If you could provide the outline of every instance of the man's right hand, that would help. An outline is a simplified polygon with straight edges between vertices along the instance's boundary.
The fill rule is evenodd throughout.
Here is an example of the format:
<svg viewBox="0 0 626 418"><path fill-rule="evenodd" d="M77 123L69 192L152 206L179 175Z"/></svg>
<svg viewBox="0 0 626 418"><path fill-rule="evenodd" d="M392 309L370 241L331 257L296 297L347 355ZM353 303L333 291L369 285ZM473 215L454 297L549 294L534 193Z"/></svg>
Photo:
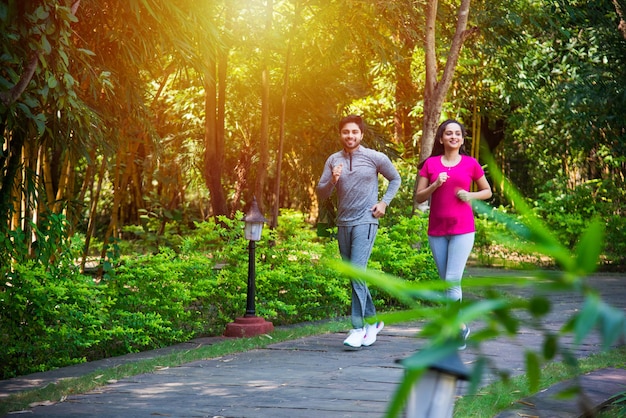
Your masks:
<svg viewBox="0 0 626 418"><path fill-rule="evenodd" d="M332 183L335 184L337 183L340 176L342 172L343 164L339 164L339 165L333 167L332 170Z"/></svg>

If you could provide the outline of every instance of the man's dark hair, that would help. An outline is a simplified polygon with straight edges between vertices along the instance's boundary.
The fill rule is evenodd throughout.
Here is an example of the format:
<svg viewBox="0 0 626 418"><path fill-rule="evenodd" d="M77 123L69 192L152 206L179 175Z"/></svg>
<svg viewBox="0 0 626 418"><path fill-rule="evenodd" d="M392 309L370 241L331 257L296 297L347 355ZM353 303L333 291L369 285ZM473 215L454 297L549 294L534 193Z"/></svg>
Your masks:
<svg viewBox="0 0 626 418"><path fill-rule="evenodd" d="M339 129L340 133L341 131L346 124L351 123L356 123L359 127L362 133L365 131L365 124L361 116L355 115L352 114L345 117L340 120L339 125Z"/></svg>

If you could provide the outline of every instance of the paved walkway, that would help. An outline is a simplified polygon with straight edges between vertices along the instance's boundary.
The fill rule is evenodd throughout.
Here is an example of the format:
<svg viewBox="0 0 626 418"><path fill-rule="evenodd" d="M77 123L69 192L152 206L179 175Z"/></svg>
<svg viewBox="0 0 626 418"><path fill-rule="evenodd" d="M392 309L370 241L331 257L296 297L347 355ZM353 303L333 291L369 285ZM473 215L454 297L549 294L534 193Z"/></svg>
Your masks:
<svg viewBox="0 0 626 418"><path fill-rule="evenodd" d="M395 361L409 356L424 343L414 336L420 331L420 322L386 325L373 346L353 351L345 350L342 344L345 334L333 333L273 344L263 349L185 364L179 367L164 369L120 380L84 394L68 396L63 401L18 412L31 417L255 417L287 418L312 417L382 417L405 371ZM7 396L105 368L178 350L214 343L222 338L199 339L165 349L114 358L8 380L0 381L0 403ZM495 368L506 370L515 376L524 372L524 347L537 347L540 339L532 329L522 329L515 339L503 338L486 342L478 349L471 345L459 355L469 369L479 355L488 356L492 367L482 383L487 384L494 380ZM626 389L626 371L622 369L608 369L589 376L583 384L598 398L591 400L597 405L612 394ZM566 402L571 408L554 404L551 399L534 398L522 404L523 410L517 406L499 416L577 417L575 401ZM598 274L588 280L607 302L616 307L626 310L626 275ZM579 296L554 293L551 297L554 311L542 322L546 328L555 330L582 305ZM570 338L563 341L580 357L601 351L597 335L593 334L580 346L574 347ZM529 296L530 289L515 289L522 296ZM460 395L467 390L465 382L457 388ZM469 275L479 276L484 272L472 270Z"/></svg>

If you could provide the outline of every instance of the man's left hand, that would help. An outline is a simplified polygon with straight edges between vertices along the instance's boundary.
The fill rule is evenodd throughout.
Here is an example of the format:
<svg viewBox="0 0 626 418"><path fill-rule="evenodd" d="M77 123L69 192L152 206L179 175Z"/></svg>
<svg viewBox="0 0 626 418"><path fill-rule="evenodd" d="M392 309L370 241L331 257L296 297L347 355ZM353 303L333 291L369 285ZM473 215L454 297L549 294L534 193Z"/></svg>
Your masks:
<svg viewBox="0 0 626 418"><path fill-rule="evenodd" d="M376 218L380 218L385 215L387 205L386 203L381 201L374 205L371 209L372 215Z"/></svg>

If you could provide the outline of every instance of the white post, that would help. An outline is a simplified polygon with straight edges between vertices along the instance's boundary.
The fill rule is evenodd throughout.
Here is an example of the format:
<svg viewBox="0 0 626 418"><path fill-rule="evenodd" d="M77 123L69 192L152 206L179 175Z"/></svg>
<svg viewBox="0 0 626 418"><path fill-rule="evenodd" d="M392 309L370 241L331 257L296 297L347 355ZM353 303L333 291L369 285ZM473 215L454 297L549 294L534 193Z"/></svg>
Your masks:
<svg viewBox="0 0 626 418"><path fill-rule="evenodd" d="M421 378L417 384L413 386L409 396L406 411L406 418L451 418L453 413L456 390L457 377L440 371L432 370L428 370Z"/></svg>

